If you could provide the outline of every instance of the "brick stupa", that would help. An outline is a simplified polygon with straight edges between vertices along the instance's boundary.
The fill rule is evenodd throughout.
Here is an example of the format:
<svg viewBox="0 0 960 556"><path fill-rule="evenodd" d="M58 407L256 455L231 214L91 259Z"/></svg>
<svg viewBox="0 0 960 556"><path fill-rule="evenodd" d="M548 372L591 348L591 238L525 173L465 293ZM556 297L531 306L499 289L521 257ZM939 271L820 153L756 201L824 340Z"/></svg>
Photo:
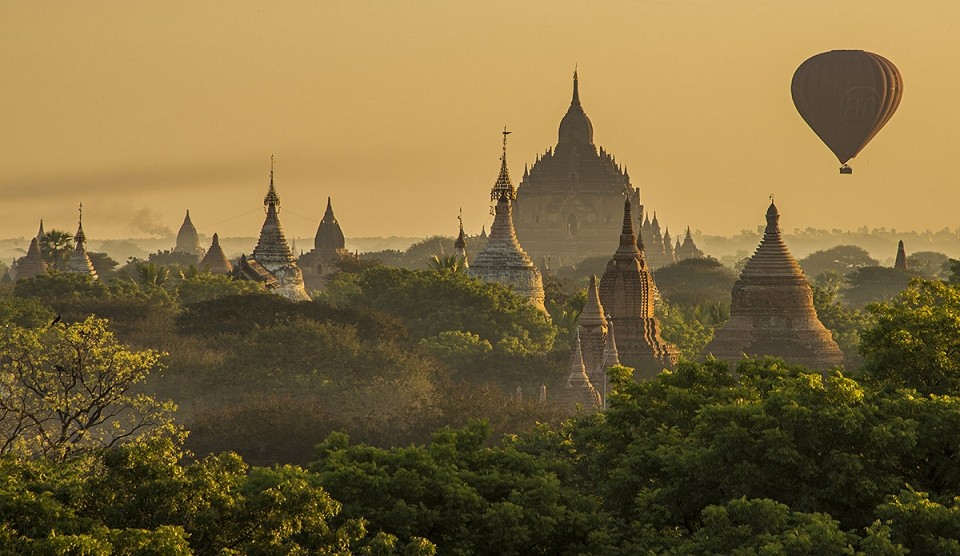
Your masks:
<svg viewBox="0 0 960 556"><path fill-rule="evenodd" d="M16 262L16 274L17 280L21 280L49 274L48 266L41 255L37 238L32 238L27 254Z"/></svg>
<svg viewBox="0 0 960 556"><path fill-rule="evenodd" d="M752 357L767 355L780 357L790 363L802 365L812 369L823 370L841 365L843 356L831 334L818 319L813 303L812 291L801 268L784 243L779 225L780 214L772 201L766 213L767 223L763 238L755 253L747 262L733 288L730 319L719 329L705 351L718 359L736 363L745 355Z"/></svg>
<svg viewBox="0 0 960 556"><path fill-rule="evenodd" d="M227 258L220 245L218 234L214 232L211 246L206 252L199 265L201 271L213 274L231 274L233 269L232 265Z"/></svg>

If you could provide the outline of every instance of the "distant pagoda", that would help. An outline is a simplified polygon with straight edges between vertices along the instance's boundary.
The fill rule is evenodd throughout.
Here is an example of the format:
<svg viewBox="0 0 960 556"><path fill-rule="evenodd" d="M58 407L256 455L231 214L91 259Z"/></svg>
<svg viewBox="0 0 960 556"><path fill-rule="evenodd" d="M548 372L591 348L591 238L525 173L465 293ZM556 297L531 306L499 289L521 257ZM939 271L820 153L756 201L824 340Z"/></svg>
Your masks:
<svg viewBox="0 0 960 556"><path fill-rule="evenodd" d="M540 272L523 249L517 239L513 224L512 213L512 203L517 196L508 173L506 155L506 143L509 132L505 129L503 133L503 147L500 172L491 193L491 200L496 202L495 215L487 244L470 265L468 271L469 275L488 282L497 282L509 287L541 311L546 312L544 304L545 296Z"/></svg>
<svg viewBox="0 0 960 556"><path fill-rule="evenodd" d="M208 272L214 274L232 274L233 266L227 258L219 243L218 233L214 233L211 246L208 250L199 264L199 269L204 272Z"/></svg>
<svg viewBox="0 0 960 556"><path fill-rule="evenodd" d="M843 355L830 333L819 320L813 304L813 295L803 271L784 243L779 225L780 214L772 201L766 213L766 226L762 240L753 256L747 261L732 291L732 302L729 320L720 327L705 351L718 359L736 363L745 355L752 357L768 355L782 358L790 363L802 365L812 369L823 370L842 364Z"/></svg>
<svg viewBox="0 0 960 556"><path fill-rule="evenodd" d="M689 226L688 225L684 240L682 244L680 244L678 239L678 245L675 250L676 261L697 258L704 258L704 252L698 248L694 242Z"/></svg>
<svg viewBox="0 0 960 556"><path fill-rule="evenodd" d="M460 262L462 269L469 269L469 263L466 249L467 245L463 225L462 208L458 216L459 226L459 232L454 244L455 254L456 257Z"/></svg>
<svg viewBox="0 0 960 556"><path fill-rule="evenodd" d="M904 271L908 270L908 266L907 259L905 252L904 244L901 239L898 244L898 250L896 256L894 267L895 269Z"/></svg>
<svg viewBox="0 0 960 556"><path fill-rule="evenodd" d="M345 237L340 225L334 214L331 198L328 197L326 209L323 217L318 226L313 249L299 257L299 265L302 270L306 287L310 290L321 290L332 275L339 270L338 263L344 260L356 258L345 247Z"/></svg>
<svg viewBox="0 0 960 556"><path fill-rule="evenodd" d="M616 158L594 143L592 123L585 113L580 99L578 73L573 73L573 89L571 102L559 125L557 147L547 149L523 175L517 191L515 208L516 232L533 259L540 261L546 256L557 263L555 268L559 270L561 260L568 265L574 265L586 258L607 253L609 237L617 233L622 201L625 195L637 206L640 202L639 189L632 187L627 170L616 162Z"/></svg>
<svg viewBox="0 0 960 556"><path fill-rule="evenodd" d="M619 246L613 257L608 263L599 285L600 302L616 326L619 357L623 364L635 368L637 377L650 377L675 364L679 357L676 348L661 338L660 324L654 313L654 301L656 289L652 274L647 267L643 252L638 247L638 240L634 234L631 202L628 197L624 201L622 226Z"/></svg>
<svg viewBox="0 0 960 556"><path fill-rule="evenodd" d="M196 228L191 220L189 210L187 210L184 220L179 230L176 241L174 252L182 253L186 253L194 255L199 259L204 256L204 251L200 244L199 236Z"/></svg>
<svg viewBox="0 0 960 556"><path fill-rule="evenodd" d="M70 253L66 269L67 273L79 274L89 276L94 280L98 279L97 273L86 251L86 237L82 225L82 202L79 207L79 214L78 229L74 237L75 246L74 250Z"/></svg>
<svg viewBox="0 0 960 556"><path fill-rule="evenodd" d="M264 204L266 216L257 245L254 250L251 258L273 275L278 283L274 293L295 301L305 301L310 299L304 287L303 275L287 242L278 216L280 204L280 199L274 184L274 162L271 156L270 182L267 193L264 198Z"/></svg>
<svg viewBox="0 0 960 556"><path fill-rule="evenodd" d="M32 238L27 254L16 262L16 277L18 281L26 279L49 274L49 270L48 266L41 256L38 239Z"/></svg>

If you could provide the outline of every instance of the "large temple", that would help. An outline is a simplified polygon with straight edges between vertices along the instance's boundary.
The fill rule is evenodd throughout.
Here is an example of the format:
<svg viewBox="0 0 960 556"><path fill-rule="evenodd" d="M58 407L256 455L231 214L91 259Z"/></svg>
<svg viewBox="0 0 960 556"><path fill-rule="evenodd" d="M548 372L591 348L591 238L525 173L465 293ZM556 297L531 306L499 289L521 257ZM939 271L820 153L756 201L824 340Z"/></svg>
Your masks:
<svg viewBox="0 0 960 556"><path fill-rule="evenodd" d="M740 277L733 287L730 317L716 332L714 338L704 351L718 359L735 363L746 355L751 357L768 355L782 358L790 363L802 365L812 369L825 370L842 364L843 356L831 334L819 320L813 302L813 295L803 271L783 241L779 224L780 214L772 201L766 213L766 226L762 240L753 256L745 264Z"/></svg>
<svg viewBox="0 0 960 556"><path fill-rule="evenodd" d="M326 209L315 236L314 248L299 257L299 265L302 270L305 284L310 291L322 289L330 277L338 271L338 263L344 260L356 258L345 247L345 238L339 223L334 214L330 197L328 197Z"/></svg>
<svg viewBox="0 0 960 556"><path fill-rule="evenodd" d="M627 170L617 163L614 156L594 144L592 123L585 113L580 101L578 75L574 72L572 101L560 124L557 147L546 150L524 174L517 191L514 215L517 235L532 259L538 261L547 257L556 265L574 265L583 259L608 253L609 239L618 233L623 200L625 196L637 207L640 203L639 188L632 188Z"/></svg>
<svg viewBox="0 0 960 556"><path fill-rule="evenodd" d="M541 274L519 243L515 232L512 215L512 204L516 197L516 193L508 172L506 156L506 139L509 132L504 130L500 172L491 193L491 200L495 202L495 215L487 244L471 263L467 271L469 275L490 282L496 282L506 285L541 311L546 312L544 301L545 297Z"/></svg>
<svg viewBox="0 0 960 556"><path fill-rule="evenodd" d="M287 242L279 219L280 199L274 184L273 158L271 159L270 183L264 201L266 216L258 242L252 254L253 261L270 273L276 280L276 287L273 289L274 293L295 301L304 301L310 299L304 287L303 275ZM246 262L244 256L237 264L241 271L253 264Z"/></svg>
<svg viewBox="0 0 960 556"><path fill-rule="evenodd" d="M641 244L634 233L631 202L628 197L623 203L623 215L619 246L609 262L599 284L599 298L601 306L615 326L617 335L616 346L622 363L635 369L635 376L643 378L650 377L675 364L678 358L678 350L661 337L660 324L654 313L654 301L656 289L652 274L647 267L643 251L637 244Z"/></svg>

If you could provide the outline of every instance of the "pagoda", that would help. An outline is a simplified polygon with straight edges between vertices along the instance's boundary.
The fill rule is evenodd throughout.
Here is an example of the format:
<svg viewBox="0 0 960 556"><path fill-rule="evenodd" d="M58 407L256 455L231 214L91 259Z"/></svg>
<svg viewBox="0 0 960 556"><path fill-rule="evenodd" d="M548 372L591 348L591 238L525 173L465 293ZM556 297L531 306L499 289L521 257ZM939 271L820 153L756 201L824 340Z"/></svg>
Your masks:
<svg viewBox="0 0 960 556"><path fill-rule="evenodd" d="M89 276L94 280L98 279L96 271L86 251L86 238L82 226L82 202L79 207L79 216L78 229L74 237L75 245L74 250L70 253L66 268L66 272Z"/></svg>
<svg viewBox="0 0 960 556"><path fill-rule="evenodd" d="M590 412L595 411L601 408L601 398L588 376L582 354L580 337L578 332L571 358L570 371L566 383L560 389L554 400L555 404L569 412L573 412L579 409Z"/></svg>
<svg viewBox="0 0 960 556"><path fill-rule="evenodd" d="M544 302L545 297L541 274L519 243L514 228L512 216L512 203L517 196L509 176L506 157L506 143L509 132L504 129L500 172L491 193L491 200L495 202L495 215L486 246L476 257L467 271L470 276L489 282L498 282L510 288L519 295L527 299L534 307L546 313Z"/></svg>
<svg viewBox="0 0 960 556"><path fill-rule="evenodd" d="M895 269L904 271L908 270L908 266L907 259L905 252L904 244L901 239L898 244L898 250L896 256L894 267Z"/></svg>
<svg viewBox="0 0 960 556"><path fill-rule="evenodd" d="M344 260L356 258L345 247L345 237L339 223L334 214L331 198L328 197L326 209L323 217L319 224L315 238L313 249L299 257L299 265L303 272L304 281L307 288L312 291L322 289L331 276L338 271L338 263Z"/></svg>
<svg viewBox="0 0 960 556"><path fill-rule="evenodd" d="M831 334L818 319L813 303L813 295L803 271L784 243L779 225L780 214L772 199L766 214L766 226L762 240L754 254L745 264L738 281L733 286L730 319L720 327L705 351L718 359L735 363L745 356L754 357L768 355L782 358L788 362L820 371L841 365L843 356Z"/></svg>
<svg viewBox="0 0 960 556"><path fill-rule="evenodd" d="M620 244L612 259L608 263L599 285L599 296L601 304L616 327L619 358L623 364L634 368L636 377L650 377L675 364L678 358L677 349L662 339L660 331L660 324L654 313L654 302L656 288L651 272L647 267L643 251L638 248L638 240L634 234L631 202L628 197L624 202Z"/></svg>
<svg viewBox="0 0 960 556"><path fill-rule="evenodd" d="M199 236L196 228L191 220L189 210L187 210L184 220L179 230L176 241L174 252L182 253L186 253L194 255L199 259L204 256L204 251L200 244Z"/></svg>
<svg viewBox="0 0 960 556"><path fill-rule="evenodd" d="M16 277L18 281L21 280L49 274L49 270L48 266L41 256L38 239L34 237L31 241L27 254L16 262Z"/></svg>
<svg viewBox="0 0 960 556"><path fill-rule="evenodd" d="M678 240L677 246L675 249L675 255L677 261L695 258L704 258L704 252L698 248L694 242L689 226L688 225L683 243L681 245Z"/></svg>
<svg viewBox="0 0 960 556"><path fill-rule="evenodd" d="M515 213L516 233L534 260L541 260L546 256L572 266L586 258L607 253L609 237L617 233L622 200L626 195L635 205L640 203L639 189L632 187L627 170L616 162L615 157L594 144L592 123L585 113L580 99L578 73L573 73L573 91L571 103L559 126L557 146L546 150L524 174L517 191Z"/></svg>
<svg viewBox="0 0 960 556"><path fill-rule="evenodd" d="M266 216L258 241L251 258L273 275L277 283L274 293L295 301L305 301L310 299L304 287L303 275L286 240L278 215L280 208L280 199L274 184L274 169L273 157L271 157L270 181L267 193L264 198L264 204Z"/></svg>
<svg viewBox="0 0 960 556"><path fill-rule="evenodd" d="M460 262L461 267L468 270L469 266L468 257L466 249L467 245L463 226L462 209L460 215L458 215L459 227L459 232L454 244L455 256Z"/></svg>
<svg viewBox="0 0 960 556"><path fill-rule="evenodd" d="M214 232L211 246L206 252L199 264L199 269L204 272L208 272L214 274L232 274L233 266L227 258L220 245L219 241L218 234Z"/></svg>

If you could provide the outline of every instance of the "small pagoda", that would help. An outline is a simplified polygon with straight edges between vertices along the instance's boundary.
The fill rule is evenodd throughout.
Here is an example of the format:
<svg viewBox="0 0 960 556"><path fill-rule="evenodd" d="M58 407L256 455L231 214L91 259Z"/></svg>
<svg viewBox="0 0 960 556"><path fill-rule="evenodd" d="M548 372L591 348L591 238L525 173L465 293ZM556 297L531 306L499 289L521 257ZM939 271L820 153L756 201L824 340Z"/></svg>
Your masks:
<svg viewBox="0 0 960 556"><path fill-rule="evenodd" d="M200 244L199 235L196 228L191 220L189 209L186 212L185 218L178 232L174 252L181 253L186 253L197 256L198 260L204 256L204 251Z"/></svg>
<svg viewBox="0 0 960 556"><path fill-rule="evenodd" d="M98 275L86 250L86 237L82 225L82 202L79 207L79 214L78 229L74 237L75 246L74 250L70 253L66 268L67 273L79 274L89 276L94 280L98 280Z"/></svg>
<svg viewBox="0 0 960 556"><path fill-rule="evenodd" d="M232 274L233 266L227 258L220 245L218 234L214 233L211 246L206 252L199 265L199 269L204 272L208 272L214 274Z"/></svg>

